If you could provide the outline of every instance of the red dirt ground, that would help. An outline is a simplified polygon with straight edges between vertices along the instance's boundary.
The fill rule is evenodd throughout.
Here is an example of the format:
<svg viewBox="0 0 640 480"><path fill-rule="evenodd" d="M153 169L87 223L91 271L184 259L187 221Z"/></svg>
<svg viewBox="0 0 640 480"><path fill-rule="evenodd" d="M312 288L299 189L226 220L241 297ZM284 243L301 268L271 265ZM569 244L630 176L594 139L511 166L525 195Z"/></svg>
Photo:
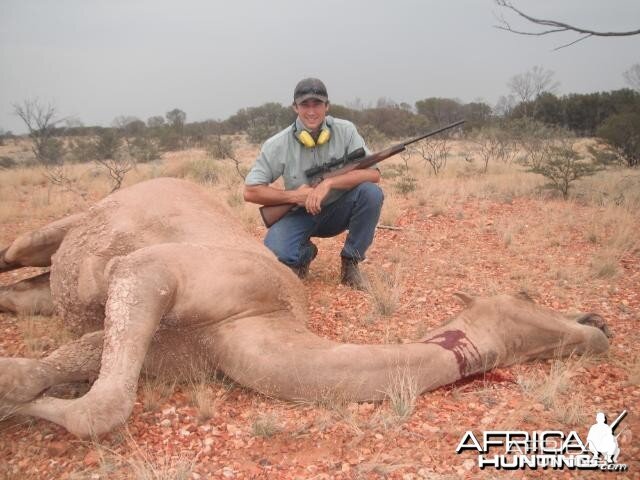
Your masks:
<svg viewBox="0 0 640 480"><path fill-rule="evenodd" d="M146 465L155 464L157 476L136 478L314 478L319 479L386 478L410 479L499 478L640 478L640 388L638 380L640 301L640 263L637 251L620 258L618 275L600 280L589 273L589 265L598 246L586 238L585 228L598 212L598 208L560 201L518 198L510 201L474 200L462 202L433 217L425 208L405 205L397 224L402 230L379 229L365 268L370 274L374 269L392 270L398 263L402 270L400 307L389 318L373 315L367 294L337 285L341 238L318 241L320 253L304 286L310 303L310 327L320 335L345 342L400 342L413 340L462 310L451 294L459 290L483 294L526 290L538 303L563 311L594 311L604 316L614 333L608 357L576 366L566 390L556 396L558 408L551 408L524 390L517 380L535 378L550 372L552 361L529 364L499 370L418 397L413 414L404 422L392 422L388 402L336 406L298 405L267 398L239 387L215 383L211 387L219 397L212 419L201 421L189 399L188 386L177 386L171 397L155 410L145 411L141 396L125 429L111 433L97 444L76 439L62 428L44 421L13 418L0 424L0 478L77 478L98 479L131 477L134 459L147 458ZM466 430L576 430L583 440L598 411L604 411L612 418L624 409L628 411L620 441L620 462L629 465L628 473L559 470L511 471L479 470L473 452L454 453ZM15 317L0 313L0 356L19 356L24 349ZM255 420L264 414L271 414L279 430L268 438L253 435ZM14 235L47 222L39 218L34 225L10 225L1 235L0 242L7 243ZM164 463L178 466L188 463L192 474L159 477ZM518 225L508 243L500 234L500 225ZM27 274L10 272L0 275L0 284L5 285ZM557 413L570 406L579 410L577 421ZM256 237L264 235L262 229L256 228Z"/></svg>

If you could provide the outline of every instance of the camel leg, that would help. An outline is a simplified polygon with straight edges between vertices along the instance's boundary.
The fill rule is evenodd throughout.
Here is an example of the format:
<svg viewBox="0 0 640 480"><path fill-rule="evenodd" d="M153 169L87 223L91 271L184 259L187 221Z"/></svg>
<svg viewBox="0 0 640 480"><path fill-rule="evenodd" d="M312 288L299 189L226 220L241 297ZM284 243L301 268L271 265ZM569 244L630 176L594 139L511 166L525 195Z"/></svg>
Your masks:
<svg viewBox="0 0 640 480"><path fill-rule="evenodd" d="M16 405L31 401L47 389L58 384L82 381L94 379L99 375L103 341L103 331L97 331L85 335L78 339L62 346L43 359L17 358L0 358L0 403L6 403Z"/></svg>
<svg viewBox="0 0 640 480"><path fill-rule="evenodd" d="M52 314L54 309L51 294L49 282L49 272L37 276L23 280L8 286L0 287L0 312L10 312L19 314L36 315L44 315L48 316Z"/></svg>
<svg viewBox="0 0 640 480"><path fill-rule="evenodd" d="M44 267L51 265L51 257L57 250L60 244L68 231L76 225L84 216L84 214L75 214L47 225L38 230L24 234L15 239L9 246L0 251L0 272L8 271L27 266Z"/></svg>
<svg viewBox="0 0 640 480"><path fill-rule="evenodd" d="M172 303L176 285L174 278L160 262L141 252L118 261L110 273L104 332L104 341L99 376L87 394L77 399L69 400L49 397L41 398L20 407L19 413L46 419L62 426L75 435L84 438L101 435L124 423L132 411L136 396L138 378L148 349L161 318Z"/></svg>

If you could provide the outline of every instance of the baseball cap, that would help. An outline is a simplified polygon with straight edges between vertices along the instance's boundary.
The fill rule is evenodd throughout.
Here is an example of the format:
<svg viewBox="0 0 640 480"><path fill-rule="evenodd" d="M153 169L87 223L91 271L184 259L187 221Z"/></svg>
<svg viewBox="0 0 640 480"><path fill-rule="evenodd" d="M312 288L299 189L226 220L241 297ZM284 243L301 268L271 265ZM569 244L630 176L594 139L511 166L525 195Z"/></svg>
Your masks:
<svg viewBox="0 0 640 480"><path fill-rule="evenodd" d="M296 85L294 92L294 103L300 103L308 99L314 98L324 102L328 101L327 89L322 81L316 78L305 78Z"/></svg>

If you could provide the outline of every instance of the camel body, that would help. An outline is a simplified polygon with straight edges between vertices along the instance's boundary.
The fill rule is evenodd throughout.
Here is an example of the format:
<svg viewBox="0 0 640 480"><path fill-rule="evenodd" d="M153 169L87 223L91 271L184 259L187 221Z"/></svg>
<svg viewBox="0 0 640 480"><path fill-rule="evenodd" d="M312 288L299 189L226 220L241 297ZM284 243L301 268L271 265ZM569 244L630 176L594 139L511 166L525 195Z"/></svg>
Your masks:
<svg viewBox="0 0 640 480"><path fill-rule="evenodd" d="M609 347L603 318L591 313L572 319L537 305L523 295L501 295L485 298L459 294L467 308L446 324L426 334L422 340L402 345L364 345L342 344L318 337L306 328L307 308L302 282L265 247L245 232L240 224L203 188L182 180L164 178L146 181L108 196L85 213L72 216L21 236L0 253L0 272L22 267L51 265L50 273L0 288L0 311L58 313L79 338L41 359L0 358L0 408L54 421L80 437L102 434L126 422L133 408L140 372L152 375L184 375L195 370L205 373L221 372L243 385L268 395L294 400L317 400L326 395L336 395L356 401L381 400L400 375L411 379L420 393L494 367L572 353L603 352ZM42 394L56 384L96 379L86 395L69 401Z"/></svg>

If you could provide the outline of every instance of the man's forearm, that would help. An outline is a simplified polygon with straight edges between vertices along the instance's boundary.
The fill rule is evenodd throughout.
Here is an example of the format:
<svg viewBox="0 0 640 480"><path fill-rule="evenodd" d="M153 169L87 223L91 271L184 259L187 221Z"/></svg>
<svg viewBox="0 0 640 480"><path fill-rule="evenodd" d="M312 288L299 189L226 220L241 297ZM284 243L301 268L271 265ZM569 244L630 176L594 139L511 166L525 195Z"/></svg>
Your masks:
<svg viewBox="0 0 640 480"><path fill-rule="evenodd" d="M243 194L245 201L262 205L276 205L288 203L304 205L308 196L314 193L318 196L318 202L322 201L330 189L334 189L349 190L364 182L378 183L380 179L380 172L376 169L364 169L362 170L354 170L338 176L325 179L318 186L314 188L304 185L294 190L283 190L272 187L268 185L246 185Z"/></svg>
<svg viewBox="0 0 640 480"><path fill-rule="evenodd" d="M279 189L266 185L246 185L243 194L245 201L262 205L275 205L289 203L302 204L306 198L306 193L303 193L303 189L291 190L288 191Z"/></svg>
<svg viewBox="0 0 640 480"><path fill-rule="evenodd" d="M334 177L326 178L323 182L327 182L329 187L332 189L349 190L365 182L378 183L380 180L380 172L376 169L357 169Z"/></svg>

